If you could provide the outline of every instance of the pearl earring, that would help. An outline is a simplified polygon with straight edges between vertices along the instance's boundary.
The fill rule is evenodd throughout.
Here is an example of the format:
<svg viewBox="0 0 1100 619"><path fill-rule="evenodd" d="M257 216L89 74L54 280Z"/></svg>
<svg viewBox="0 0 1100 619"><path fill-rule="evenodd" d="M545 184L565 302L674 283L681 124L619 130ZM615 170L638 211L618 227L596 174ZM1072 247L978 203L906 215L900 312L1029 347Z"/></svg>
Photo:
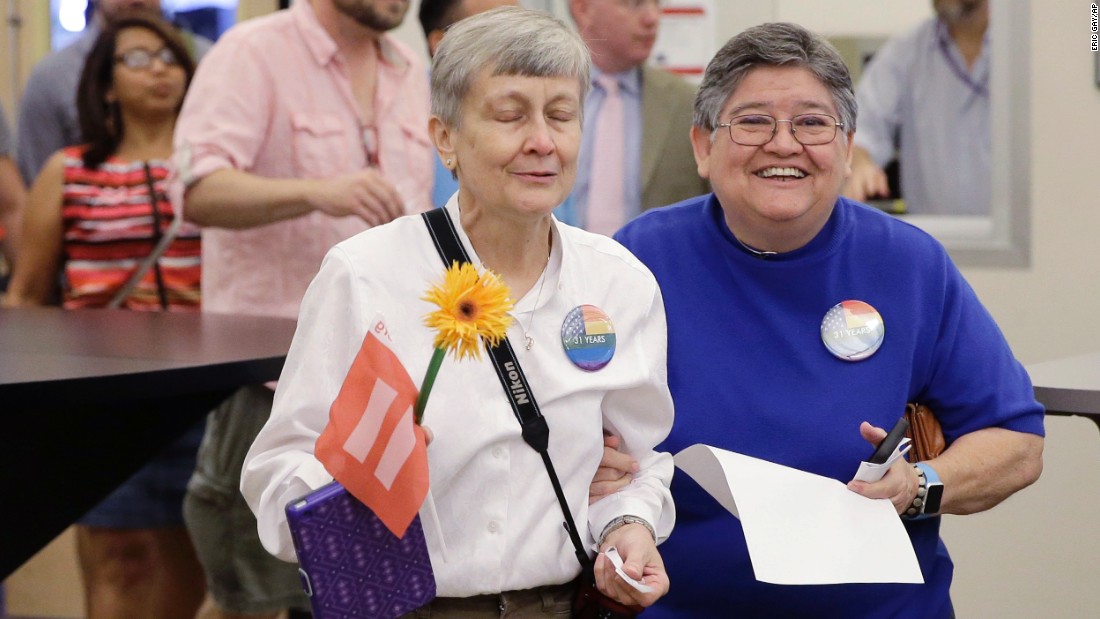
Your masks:
<svg viewBox="0 0 1100 619"><path fill-rule="evenodd" d="M453 159L448 158L446 162L446 165L449 169L453 164Z"/></svg>

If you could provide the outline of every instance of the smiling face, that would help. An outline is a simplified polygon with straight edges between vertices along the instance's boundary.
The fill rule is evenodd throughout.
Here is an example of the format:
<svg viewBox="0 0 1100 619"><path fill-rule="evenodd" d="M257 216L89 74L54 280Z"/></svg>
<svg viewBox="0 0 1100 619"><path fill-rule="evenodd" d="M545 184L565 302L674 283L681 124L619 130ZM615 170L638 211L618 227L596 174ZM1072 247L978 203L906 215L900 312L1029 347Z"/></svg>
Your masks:
<svg viewBox="0 0 1100 619"><path fill-rule="evenodd" d="M186 71L178 64L166 64L158 55L167 46L158 34L148 29L140 27L130 27L120 30L116 39L115 57L120 57L133 50L140 49L154 55L151 64L143 68L132 68L121 62L115 62L113 72L113 84L107 96L117 101L124 113L144 115L175 115L183 99L186 83Z"/></svg>
<svg viewBox="0 0 1100 619"><path fill-rule="evenodd" d="M737 238L759 249L774 251L790 251L807 244L825 224L839 195L841 187L851 171L851 133L841 130L831 143L806 147L794 139L788 123L779 123L774 139L762 146L742 146L731 141L727 128L719 128L714 135L699 127L692 127L692 141L700 175L709 180L722 206L727 224ZM840 117L829 91L809 70L801 67L760 67L749 72L723 106L720 117L723 123L737 115L761 113L783 120L800 114L819 113Z"/></svg>
<svg viewBox="0 0 1100 619"><path fill-rule="evenodd" d="M431 125L433 139L444 161L453 160L459 182L459 203L464 211L477 211L511 219L546 216L567 197L574 183L581 132L580 86L576 77L532 77L508 75L491 76L488 68L478 74L462 102L460 127L448 127L440 118L432 116Z"/></svg>

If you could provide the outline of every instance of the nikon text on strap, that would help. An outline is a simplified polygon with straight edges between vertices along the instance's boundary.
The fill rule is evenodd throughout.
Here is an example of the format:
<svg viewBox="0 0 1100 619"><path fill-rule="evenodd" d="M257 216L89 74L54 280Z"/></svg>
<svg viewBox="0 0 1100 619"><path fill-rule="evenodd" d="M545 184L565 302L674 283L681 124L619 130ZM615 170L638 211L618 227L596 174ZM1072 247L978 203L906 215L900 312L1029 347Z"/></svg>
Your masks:
<svg viewBox="0 0 1100 619"><path fill-rule="evenodd" d="M582 568L588 566L590 561L582 543L566 499L548 452L549 430L509 340L505 337L498 346L492 347L486 341L485 346L503 388L507 395L514 414L521 426L522 435L526 443L540 454L565 519L564 524ZM445 209L439 208L422 214L436 248L445 265L449 267L454 262L461 264L470 262L469 257L462 245L454 225Z"/></svg>

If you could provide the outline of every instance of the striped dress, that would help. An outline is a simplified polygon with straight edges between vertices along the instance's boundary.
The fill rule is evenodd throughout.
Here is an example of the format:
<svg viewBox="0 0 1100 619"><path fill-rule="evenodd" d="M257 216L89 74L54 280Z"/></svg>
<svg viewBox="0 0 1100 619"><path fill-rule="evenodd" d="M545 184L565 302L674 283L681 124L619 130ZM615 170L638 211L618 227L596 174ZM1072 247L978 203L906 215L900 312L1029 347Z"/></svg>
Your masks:
<svg viewBox="0 0 1100 619"><path fill-rule="evenodd" d="M65 161L63 180L62 223L65 282L63 304L68 309L104 307L122 287L158 243L176 216L167 197L168 162L163 161L129 161L112 157L95 169L85 168L82 158L83 146L64 149ZM200 303L200 232L197 226L184 222L175 239L122 303L121 307L136 310L197 311Z"/></svg>

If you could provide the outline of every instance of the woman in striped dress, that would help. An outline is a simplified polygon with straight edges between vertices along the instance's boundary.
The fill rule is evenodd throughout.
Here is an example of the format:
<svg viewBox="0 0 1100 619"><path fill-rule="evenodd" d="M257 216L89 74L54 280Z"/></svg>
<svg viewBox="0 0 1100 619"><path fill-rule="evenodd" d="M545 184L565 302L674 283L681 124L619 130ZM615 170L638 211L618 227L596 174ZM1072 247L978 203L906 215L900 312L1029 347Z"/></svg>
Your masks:
<svg viewBox="0 0 1100 619"><path fill-rule="evenodd" d="M65 148L50 158L31 188L25 213L24 244L4 303L11 306L49 304L60 291L61 305L71 310L117 306L140 311L198 311L200 298L200 238L198 229L178 220L165 193L175 120L195 66L173 27L154 15L133 13L106 25L88 56L78 91L78 114L85 144ZM182 499L202 433L200 427L189 432L87 514L77 524L77 545L85 587L88 617L193 617L204 594L204 579L182 520ZM160 245L168 246L156 260L146 261Z"/></svg>

